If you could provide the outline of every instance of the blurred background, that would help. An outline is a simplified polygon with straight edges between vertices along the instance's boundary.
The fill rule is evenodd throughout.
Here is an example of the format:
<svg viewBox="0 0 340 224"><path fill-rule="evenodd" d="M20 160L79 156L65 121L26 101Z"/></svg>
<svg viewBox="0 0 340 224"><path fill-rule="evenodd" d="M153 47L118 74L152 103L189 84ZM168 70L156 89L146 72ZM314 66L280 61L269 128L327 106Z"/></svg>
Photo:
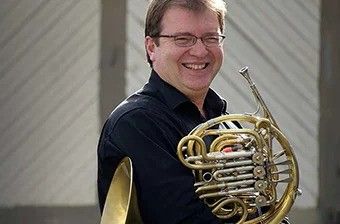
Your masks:
<svg viewBox="0 0 340 224"><path fill-rule="evenodd" d="M99 223L99 210L97 205L96 182L97 163L96 158L96 148L102 125L111 110L123 99L137 90L148 80L150 69L146 61L144 47L144 19L148 0L2 0L0 6L0 190L0 223L44 223ZM212 86L228 101L230 113L253 112L256 106L248 87L237 72L243 66L248 65L255 82L275 118L293 146L299 162L300 174L300 187L303 193L296 201L290 215L292 223L340 223L340 195L336 189L340 183L340 138L338 133L339 121L336 115L340 113L338 102L340 79L340 27L340 4L338 0L227 0L228 10L226 25L225 58L223 67Z"/></svg>

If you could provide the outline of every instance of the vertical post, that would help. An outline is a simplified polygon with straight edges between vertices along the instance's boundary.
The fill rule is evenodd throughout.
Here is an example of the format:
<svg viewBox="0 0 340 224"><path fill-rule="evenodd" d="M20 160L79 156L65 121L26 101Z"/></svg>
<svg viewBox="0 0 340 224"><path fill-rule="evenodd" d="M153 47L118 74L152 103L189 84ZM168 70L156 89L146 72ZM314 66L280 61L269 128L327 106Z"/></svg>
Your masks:
<svg viewBox="0 0 340 224"><path fill-rule="evenodd" d="M320 68L320 80L319 84L320 102L319 146L319 168L320 166L319 179L320 186L319 193L319 208L321 221L318 223L324 223L333 224L340 223L340 196L339 192L340 180L340 139L339 135L340 121L339 117L340 113L340 25L340 0L322 0L321 9L321 47L320 51L321 55Z"/></svg>
<svg viewBox="0 0 340 224"><path fill-rule="evenodd" d="M102 125L112 110L125 96L125 86L126 82L125 79L126 57L125 49L126 39L126 0L102 0L101 33L100 65L101 78L100 79L100 116Z"/></svg>

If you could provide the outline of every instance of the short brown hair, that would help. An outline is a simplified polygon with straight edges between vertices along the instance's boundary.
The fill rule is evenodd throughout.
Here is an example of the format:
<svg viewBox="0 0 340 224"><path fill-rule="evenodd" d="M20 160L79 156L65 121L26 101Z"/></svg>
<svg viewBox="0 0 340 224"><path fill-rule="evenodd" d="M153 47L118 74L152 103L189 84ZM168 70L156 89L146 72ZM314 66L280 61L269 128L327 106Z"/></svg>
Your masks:
<svg viewBox="0 0 340 224"><path fill-rule="evenodd" d="M221 32L223 33L225 24L226 5L223 0L151 0L150 4L149 4L146 16L145 25L145 36L155 37L159 35L161 31L161 23L163 16L167 10L171 7L175 6L191 10L197 12L202 11L206 9L209 9L215 12L218 18L219 23ZM152 68L152 62L149 56L146 52L148 62Z"/></svg>

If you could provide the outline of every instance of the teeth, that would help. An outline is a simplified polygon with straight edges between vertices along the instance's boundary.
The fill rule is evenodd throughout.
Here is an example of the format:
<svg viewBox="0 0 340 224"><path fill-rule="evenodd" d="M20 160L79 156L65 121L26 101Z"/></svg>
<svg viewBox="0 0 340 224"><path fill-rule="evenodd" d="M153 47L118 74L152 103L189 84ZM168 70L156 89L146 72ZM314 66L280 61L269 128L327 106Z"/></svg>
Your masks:
<svg viewBox="0 0 340 224"><path fill-rule="evenodd" d="M185 67L190 69L197 70L204 69L206 66L206 64L184 64Z"/></svg>

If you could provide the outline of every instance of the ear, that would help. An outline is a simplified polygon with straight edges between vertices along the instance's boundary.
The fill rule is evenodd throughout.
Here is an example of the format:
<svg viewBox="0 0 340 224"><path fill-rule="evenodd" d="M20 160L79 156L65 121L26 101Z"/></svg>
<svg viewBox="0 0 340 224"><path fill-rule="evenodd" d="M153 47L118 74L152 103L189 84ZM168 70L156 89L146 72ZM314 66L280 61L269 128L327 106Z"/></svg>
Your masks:
<svg viewBox="0 0 340 224"><path fill-rule="evenodd" d="M146 36L145 39L145 48L149 56L151 61L154 61L155 53L155 48L157 47L154 41L150 36Z"/></svg>

